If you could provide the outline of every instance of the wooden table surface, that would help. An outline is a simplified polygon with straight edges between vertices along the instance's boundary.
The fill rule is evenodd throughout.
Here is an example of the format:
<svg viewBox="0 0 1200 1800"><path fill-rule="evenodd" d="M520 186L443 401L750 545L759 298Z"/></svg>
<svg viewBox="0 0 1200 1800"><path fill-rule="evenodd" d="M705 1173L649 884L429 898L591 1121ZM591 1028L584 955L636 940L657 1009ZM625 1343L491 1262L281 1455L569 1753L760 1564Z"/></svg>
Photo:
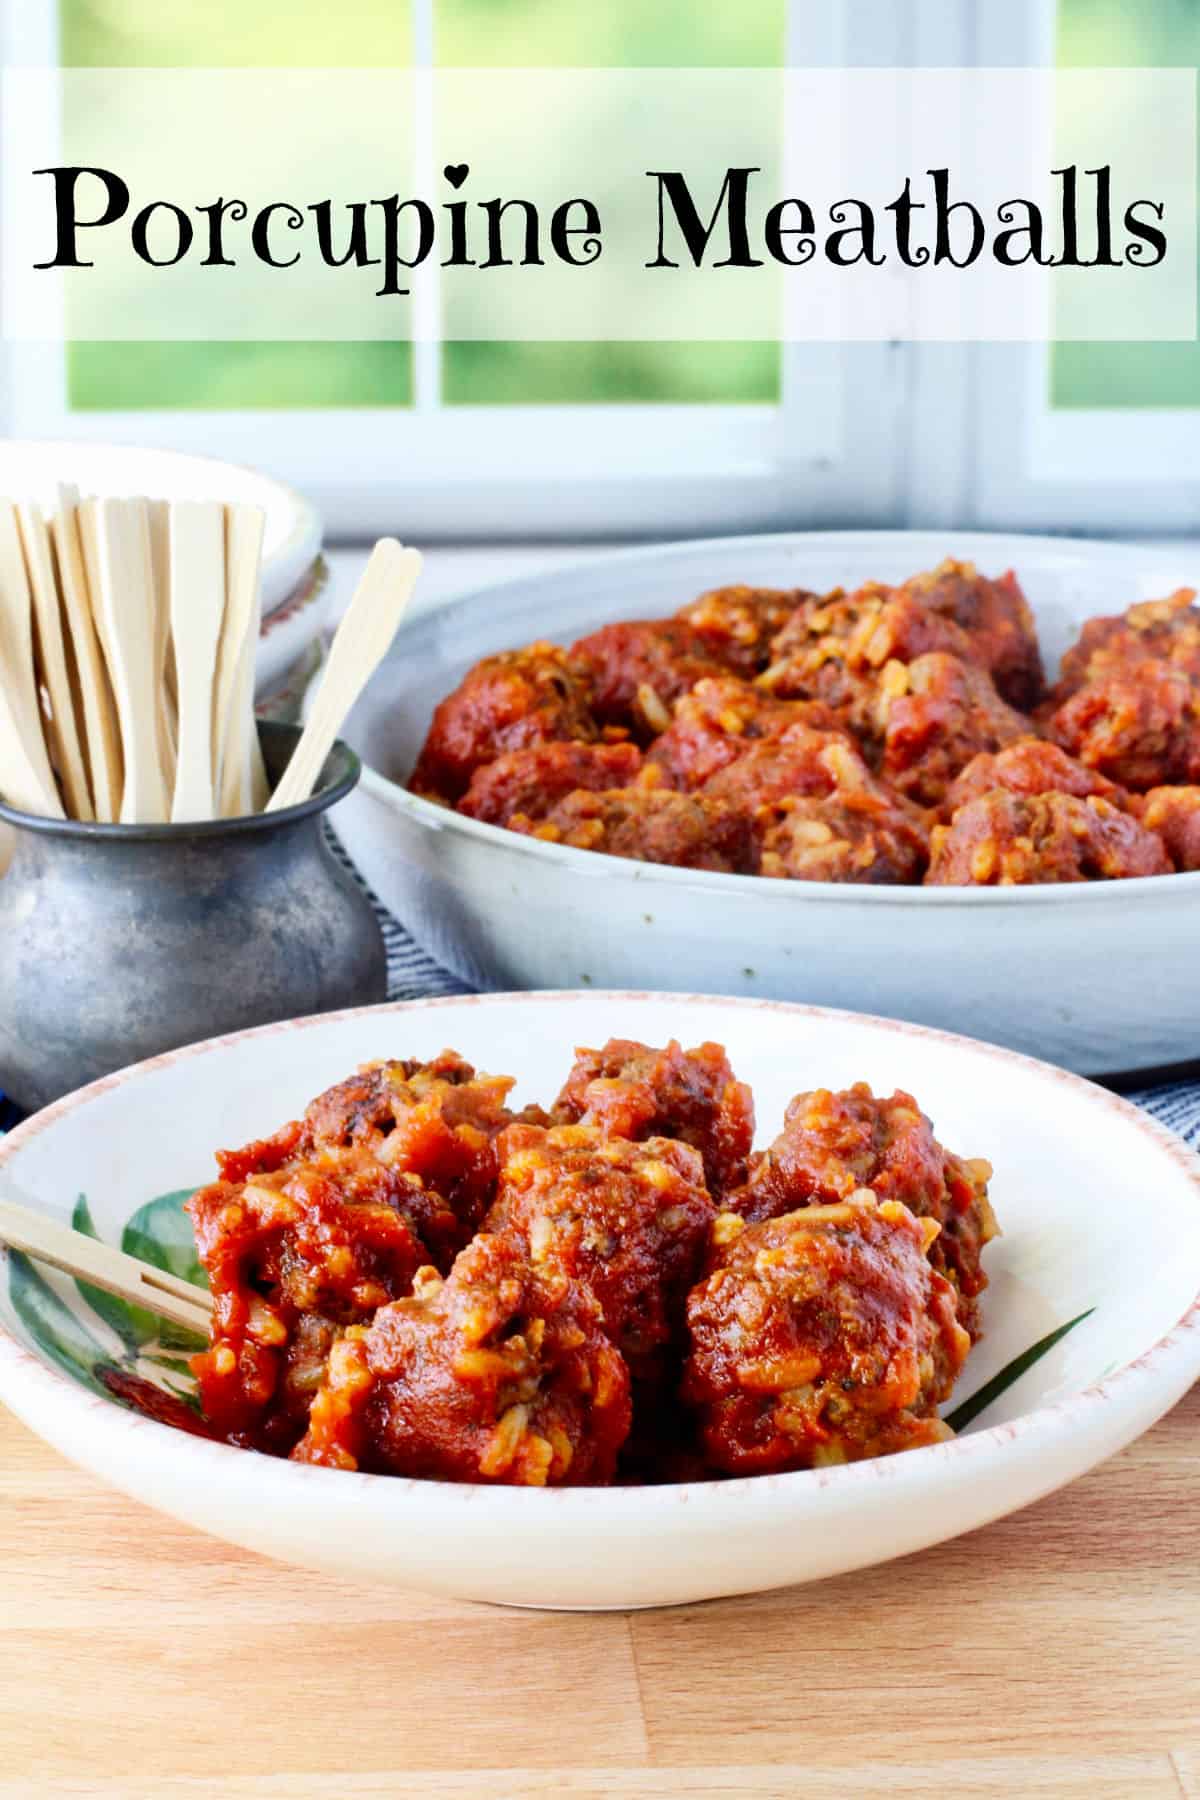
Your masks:
<svg viewBox="0 0 1200 1800"><path fill-rule="evenodd" d="M375 1797L698 1796L1020 1795L1135 1800L1200 1796L1200 1387L1146 1438L1071 1488L983 1531L902 1561L804 1589L658 1612L598 1615L526 1614L351 1586L263 1561L155 1515L75 1470L0 1410L0 1796L85 1795L151 1800L177 1795Z"/></svg>

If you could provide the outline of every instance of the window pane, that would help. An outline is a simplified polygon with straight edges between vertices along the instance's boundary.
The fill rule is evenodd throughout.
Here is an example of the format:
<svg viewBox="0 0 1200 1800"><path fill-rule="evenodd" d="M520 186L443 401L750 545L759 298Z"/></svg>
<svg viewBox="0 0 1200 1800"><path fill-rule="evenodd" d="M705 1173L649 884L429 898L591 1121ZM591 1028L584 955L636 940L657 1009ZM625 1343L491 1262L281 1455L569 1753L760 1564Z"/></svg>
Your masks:
<svg viewBox="0 0 1200 1800"><path fill-rule="evenodd" d="M67 400L75 410L108 410L393 407L411 404L411 351L407 344L355 342L239 342L75 343L67 351ZM333 7L297 7L293 0L260 0L222 12L217 30L211 0L174 0L170 6L148 7L144 0L59 0L62 64L69 67L406 67L410 60L411 27L407 0L341 0Z"/></svg>
<svg viewBox="0 0 1200 1800"><path fill-rule="evenodd" d="M1190 408L1200 406L1200 363L1194 343L1072 343L1056 344L1051 357L1051 405L1058 408ZM1127 0L1058 0L1057 59L1060 67L1200 66L1200 9L1195 0L1155 0L1154 6L1130 6Z"/></svg>
<svg viewBox="0 0 1200 1800"><path fill-rule="evenodd" d="M611 0L602 8L590 0L434 0L437 61L443 67L620 67L779 66L783 60L786 0L748 0L740 7L697 6L694 0L665 0L651 8L641 0ZM689 402L770 403L779 399L780 347L770 343L614 343L450 342L443 348L442 393L447 404L545 404Z"/></svg>

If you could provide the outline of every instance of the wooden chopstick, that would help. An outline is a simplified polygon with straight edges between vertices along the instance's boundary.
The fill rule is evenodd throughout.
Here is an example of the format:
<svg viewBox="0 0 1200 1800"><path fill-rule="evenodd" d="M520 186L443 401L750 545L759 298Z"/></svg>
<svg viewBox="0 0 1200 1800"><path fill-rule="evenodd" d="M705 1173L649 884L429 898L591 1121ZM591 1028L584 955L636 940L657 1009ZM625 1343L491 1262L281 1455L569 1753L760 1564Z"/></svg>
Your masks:
<svg viewBox="0 0 1200 1800"><path fill-rule="evenodd" d="M258 508L242 505L226 507L226 602L216 681L216 767L214 779L219 817L238 817L264 809L269 791L259 745L253 707L254 667L261 626L260 562L266 516Z"/></svg>
<svg viewBox="0 0 1200 1800"><path fill-rule="evenodd" d="M215 816L213 764L214 675L225 606L225 541L223 508L219 502L180 502L171 504L169 516L169 612L175 656L178 704L178 748L171 816L173 822L211 820Z"/></svg>
<svg viewBox="0 0 1200 1800"><path fill-rule="evenodd" d="M154 599L147 580L149 565L148 536L144 512L133 503L107 499L98 503L99 615L120 721L126 771L120 819L125 823L165 823L168 812L167 786L159 752L159 695L155 678L153 628Z"/></svg>
<svg viewBox="0 0 1200 1800"><path fill-rule="evenodd" d="M35 665L49 700L50 713L43 727L52 762L58 771L69 817L89 822L95 817L84 758L63 633L57 577L47 525L39 507L25 501L17 506L18 521L33 598L36 633Z"/></svg>
<svg viewBox="0 0 1200 1800"><path fill-rule="evenodd" d="M423 564L419 553L389 537L378 541L335 637L313 701L308 723L266 811L271 812L300 802L311 794L342 723L389 647L408 604Z"/></svg>
<svg viewBox="0 0 1200 1800"><path fill-rule="evenodd" d="M211 1333L212 1301L208 1292L48 1218L38 1212L0 1199L0 1241L68 1274L206 1337Z"/></svg>
<svg viewBox="0 0 1200 1800"><path fill-rule="evenodd" d="M122 772L120 731L112 689L97 629L81 541L78 492L72 487L60 486L58 512L49 524L67 632L72 647L80 693L84 737L95 816L101 822L114 822L121 812Z"/></svg>
<svg viewBox="0 0 1200 1800"><path fill-rule="evenodd" d="M64 817L43 733L42 715L35 674L31 597L15 509L10 502L0 500L0 753L0 791L12 804L28 812L59 819Z"/></svg>

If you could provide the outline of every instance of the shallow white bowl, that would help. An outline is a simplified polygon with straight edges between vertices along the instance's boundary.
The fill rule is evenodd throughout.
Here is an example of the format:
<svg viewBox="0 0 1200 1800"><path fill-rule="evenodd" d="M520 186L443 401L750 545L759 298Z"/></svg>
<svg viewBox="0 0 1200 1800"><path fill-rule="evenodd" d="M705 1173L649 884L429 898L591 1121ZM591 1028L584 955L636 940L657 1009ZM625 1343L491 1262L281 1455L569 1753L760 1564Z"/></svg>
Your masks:
<svg viewBox="0 0 1200 1800"><path fill-rule="evenodd" d="M1010 889L868 888L679 870L545 844L460 817L411 795L403 788L436 703L481 655L543 637L565 642L614 619L667 615L706 588L733 582L825 590L874 578L897 581L952 554L995 574L1015 566L1033 606L1051 668L1086 616L1113 611L1186 582L1189 571L1172 551L1013 535L845 532L735 538L631 551L480 592L408 625L343 731L368 766L362 783L338 814L338 831L376 892L432 954L472 985L486 989L639 986L786 998L865 1010L982 1036L1083 1071L1114 1072L1168 1063L1200 1054L1200 959L1194 952L1200 873L1148 880Z"/></svg>
<svg viewBox="0 0 1200 1800"><path fill-rule="evenodd" d="M264 626L258 664L259 688L274 686L321 628L321 582L310 589L310 577L321 547L322 527L314 507L294 489L252 468L207 457L164 450L77 440L0 439L0 494L55 504L57 482L73 483L85 494L107 497L143 495L172 499L206 499L253 504L265 513L262 576Z"/></svg>
<svg viewBox="0 0 1200 1800"><path fill-rule="evenodd" d="M885 1021L770 1003L647 995L541 994L397 1005L267 1028L165 1056L96 1084L35 1117L0 1145L0 1182L27 1202L64 1215L83 1191L100 1234L116 1242L132 1210L153 1197L209 1179L211 1146L245 1141L291 1116L317 1091L367 1057L429 1055L449 1043L485 1069L522 1072L518 1102L556 1093L576 1045L621 1036L721 1041L758 1098L760 1143L775 1133L786 1100L798 1089L868 1079L877 1090L911 1089L951 1147L995 1162L993 1194L1004 1235L986 1251L985 1339L970 1358L955 1406L1027 1347L1088 1308L1095 1310L954 1441L872 1463L785 1475L661 1488L539 1491L449 1485L298 1467L181 1434L112 1403L93 1383L98 1347L119 1363L120 1342L67 1281L53 1277L17 1317L0 1267L0 1398L59 1450L150 1505L248 1548L349 1577L483 1600L556 1608L633 1607L688 1601L813 1579L909 1552L980 1525L1051 1491L1126 1444L1170 1407L1200 1374L1200 1165L1179 1142L1134 1108L1079 1079L992 1047Z"/></svg>

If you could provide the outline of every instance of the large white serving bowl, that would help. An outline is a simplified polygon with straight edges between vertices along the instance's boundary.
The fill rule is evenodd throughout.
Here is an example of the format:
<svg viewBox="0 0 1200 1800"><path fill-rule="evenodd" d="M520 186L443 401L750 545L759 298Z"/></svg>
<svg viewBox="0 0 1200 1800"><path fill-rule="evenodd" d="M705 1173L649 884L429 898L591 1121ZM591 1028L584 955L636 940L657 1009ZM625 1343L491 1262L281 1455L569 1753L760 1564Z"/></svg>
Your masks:
<svg viewBox="0 0 1200 1800"><path fill-rule="evenodd" d="M211 1147L259 1137L364 1058L427 1056L450 1044L484 1069L520 1073L516 1104L555 1095L577 1046L615 1037L721 1041L758 1100L760 1144L776 1132L786 1101L796 1090L868 1079L877 1091L912 1090L949 1147L994 1161L993 1199L1004 1234L986 1250L985 1338L972 1352L954 1406L1054 1329L1094 1309L955 1440L881 1461L766 1477L665 1487L541 1491L462 1486L304 1468L186 1435L112 1403L98 1380L98 1359L122 1360L120 1340L62 1277L25 1290L20 1318L0 1264L0 1399L60 1451L151 1506L250 1549L351 1578L482 1600L546 1607L623 1608L682 1602L814 1579L906 1553L984 1524L1057 1488L1127 1443L1171 1406L1200 1374L1200 1166L1180 1142L1133 1107L1076 1077L987 1045L888 1021L765 1002L639 994L500 995L391 1006L269 1027L165 1056L97 1083L30 1120L0 1145L0 1188L61 1216L85 1193L98 1234L117 1243L130 1212L153 1197L208 1180ZM161 1367L143 1361L141 1373L163 1380Z"/></svg>
<svg viewBox="0 0 1200 1800"><path fill-rule="evenodd" d="M1175 551L1014 535L843 532L722 539L611 554L579 566L487 589L411 623L353 713L343 733L368 765L360 786L339 813L338 830L377 893L433 955L476 988L647 986L795 999L856 1008L983 1036L1082 1071L1109 1072L1150 1067L1200 1055L1199 873L1157 879L1011 889L873 888L685 871L553 846L460 817L409 794L404 787L435 705L478 657L541 637L566 642L608 621L668 614L706 588L733 582L824 590L873 578L897 581L950 555L975 561L987 574L1015 567L1031 600L1051 669L1085 618L1165 593L1200 573Z"/></svg>
<svg viewBox="0 0 1200 1800"><path fill-rule="evenodd" d="M263 633L258 658L259 690L274 686L317 633L323 616L322 579L313 576L322 541L322 524L313 506L292 488L257 470L210 457L146 447L97 443L88 440L0 439L0 494L55 504L58 482L74 484L83 494L105 497L141 495L170 499L204 499L258 506L265 514L262 566Z"/></svg>

